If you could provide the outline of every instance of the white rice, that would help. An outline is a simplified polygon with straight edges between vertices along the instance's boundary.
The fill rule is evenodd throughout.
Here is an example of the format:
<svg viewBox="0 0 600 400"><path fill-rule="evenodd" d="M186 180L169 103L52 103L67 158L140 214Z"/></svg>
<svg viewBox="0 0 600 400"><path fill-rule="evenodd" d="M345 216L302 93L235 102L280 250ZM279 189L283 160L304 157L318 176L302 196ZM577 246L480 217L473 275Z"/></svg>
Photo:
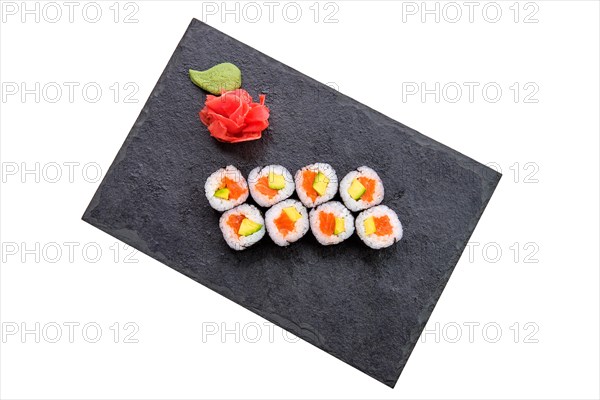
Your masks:
<svg viewBox="0 0 600 400"><path fill-rule="evenodd" d="M329 245L341 243L352 235L354 231L354 218L350 212L342 203L336 201L332 201L321 205L310 211L310 222L311 230L318 242L324 245ZM337 218L344 218L344 225L345 231L337 235L328 235L323 233L320 228L319 214L322 212L333 213Z"/></svg>
<svg viewBox="0 0 600 400"><path fill-rule="evenodd" d="M295 183L298 196L302 203L307 207L311 208L331 200L337 192L338 186L338 180L336 172L329 164L323 163L316 163L307 166L297 171L295 175ZM318 196L314 202L312 200L307 194L302 187L303 179L303 172L306 170L311 170L318 173L319 172L323 173L329 180L325 193L321 196Z"/></svg>
<svg viewBox="0 0 600 400"><path fill-rule="evenodd" d="M225 168L221 168L209 176L205 184L205 194L212 208L218 211L225 211L243 203L248 199L248 186L244 177L240 171L233 166L230 165ZM228 200L219 198L214 196L215 192L222 187L222 180L226 177L236 182L245 189L245 193L235 200L231 199Z"/></svg>
<svg viewBox="0 0 600 400"><path fill-rule="evenodd" d="M235 250L243 250L251 246L260 240L265 235L265 225L264 220L260 212L256 207L247 204L243 204L224 213L220 219L219 225L225 240L230 247ZM241 214L252 221L261 224L262 226L260 230L248 236L242 236L235 232L234 229L227 224L229 216L237 214Z"/></svg>
<svg viewBox="0 0 600 400"><path fill-rule="evenodd" d="M360 211L379 204L382 202L384 195L384 187L380 178L374 170L366 166L362 166L353 171L349 172L342 180L340 184L340 194L343 201L347 208L348 208L352 211ZM358 177L364 177L375 180L377 182L372 201L367 202L362 198L355 200L351 197L348 191L354 179L360 178Z"/></svg>
<svg viewBox="0 0 600 400"><path fill-rule="evenodd" d="M299 201L293 200L285 200L270 208L266 213L265 218L267 231L273 242L280 246L286 246L300 239L307 233L309 226L308 217L308 213L306 209ZM292 206L301 214L301 218L296 221L295 222L294 230L284 235L278 229L274 221L282 215L283 209Z"/></svg>
<svg viewBox="0 0 600 400"><path fill-rule="evenodd" d="M391 246L402 238L403 232L402 226L395 212L385 205L379 205L366 210L359 214L356 219L356 227L357 233L361 240L368 246L374 249L379 249ZM393 232L391 235L379 236L375 233L371 234L367 236L365 232L364 222L369 216L380 217L385 215L389 217Z"/></svg>
<svg viewBox="0 0 600 400"><path fill-rule="evenodd" d="M251 194L256 203L263 207L269 207L290 197L294 191L294 181L290 172L284 167L280 165L270 165L263 167L258 167L252 170L249 175L248 180ZM278 194L271 198L261 193L256 189L256 185L261 177L268 176L270 172L283 176L285 180L285 187L278 190Z"/></svg>

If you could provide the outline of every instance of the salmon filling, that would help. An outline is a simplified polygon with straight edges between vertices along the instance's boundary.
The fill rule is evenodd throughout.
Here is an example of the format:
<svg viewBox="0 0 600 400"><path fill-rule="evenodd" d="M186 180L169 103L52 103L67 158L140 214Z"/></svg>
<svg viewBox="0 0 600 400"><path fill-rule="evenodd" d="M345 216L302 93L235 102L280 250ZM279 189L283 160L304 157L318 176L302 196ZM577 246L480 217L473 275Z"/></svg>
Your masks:
<svg viewBox="0 0 600 400"><path fill-rule="evenodd" d="M256 189L262 194L266 196L270 199L274 197L278 194L278 190L270 188L269 185L269 181L268 176L265 175L260 178L255 186Z"/></svg>
<svg viewBox="0 0 600 400"><path fill-rule="evenodd" d="M393 229L389 216L385 215L384 216L378 217L374 217L375 229L375 234L379 236L385 236L390 235L393 233Z"/></svg>
<svg viewBox="0 0 600 400"><path fill-rule="evenodd" d="M242 186L232 179L228 177L224 177L220 186L219 189L227 188L229 191L229 199L235 200L242 196L247 191Z"/></svg>
<svg viewBox="0 0 600 400"><path fill-rule="evenodd" d="M227 225L229 225L233 230L237 236L240 236L238 232L239 232L242 221L246 218L244 215L240 214L234 214L230 215L227 221Z"/></svg>
<svg viewBox="0 0 600 400"><path fill-rule="evenodd" d="M302 187L305 192L310 199L314 202L319 195L313 186L317 172L309 170L303 171L303 176Z"/></svg>
<svg viewBox="0 0 600 400"><path fill-rule="evenodd" d="M369 202L373 201L373 197L374 195L377 182L373 179L368 178L363 176L357 178L358 180L365 188L366 189L364 193L360 198L362 200Z"/></svg>
<svg viewBox="0 0 600 400"><path fill-rule="evenodd" d="M295 229L295 222L290 218L286 212L282 211L280 215L277 219L274 220L275 225L284 237Z"/></svg>
<svg viewBox="0 0 600 400"><path fill-rule="evenodd" d="M334 235L335 225L335 216L333 213L321 212L319 215L319 227L322 233L326 235L330 236Z"/></svg>

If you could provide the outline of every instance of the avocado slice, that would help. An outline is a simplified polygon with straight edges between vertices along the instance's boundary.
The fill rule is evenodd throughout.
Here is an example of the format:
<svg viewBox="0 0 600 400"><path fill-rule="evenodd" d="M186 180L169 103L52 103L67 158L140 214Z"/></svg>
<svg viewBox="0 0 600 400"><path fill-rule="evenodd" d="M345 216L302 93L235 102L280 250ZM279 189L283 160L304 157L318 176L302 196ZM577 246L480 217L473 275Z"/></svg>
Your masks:
<svg viewBox="0 0 600 400"><path fill-rule="evenodd" d="M261 229L263 225L250 220L246 218L244 219L243 219L239 229L237 233L241 236L248 236L253 234L257 232Z"/></svg>
<svg viewBox="0 0 600 400"><path fill-rule="evenodd" d="M355 200L359 200L364 193L366 192L366 188L358 179L354 179L351 184L352 185L348 188L348 192L353 199Z"/></svg>
<svg viewBox="0 0 600 400"><path fill-rule="evenodd" d="M337 235L341 234L341 233L345 232L345 225L344 218L336 217L335 218L335 223L334 234Z"/></svg>
<svg viewBox="0 0 600 400"><path fill-rule="evenodd" d="M215 197L227 200L229 199L230 190L226 188L221 188L223 189L218 189L214 194Z"/></svg>
<svg viewBox="0 0 600 400"><path fill-rule="evenodd" d="M370 235L376 232L374 217L372 216L367 218L364 221L365 234L368 235Z"/></svg>
<svg viewBox="0 0 600 400"><path fill-rule="evenodd" d="M274 172L269 172L268 179L268 187L272 189L278 190L283 189L286 185L285 178L284 176L279 174L275 174Z"/></svg>
<svg viewBox="0 0 600 400"><path fill-rule="evenodd" d="M315 177L313 184L313 187L317 193L321 196L325 194L328 184L330 180L328 179L326 175L319 171Z"/></svg>
<svg viewBox="0 0 600 400"><path fill-rule="evenodd" d="M299 213L295 207L292 206L290 207L283 208L283 212L288 216L288 218L294 222L295 222L300 219L301 219L302 215Z"/></svg>

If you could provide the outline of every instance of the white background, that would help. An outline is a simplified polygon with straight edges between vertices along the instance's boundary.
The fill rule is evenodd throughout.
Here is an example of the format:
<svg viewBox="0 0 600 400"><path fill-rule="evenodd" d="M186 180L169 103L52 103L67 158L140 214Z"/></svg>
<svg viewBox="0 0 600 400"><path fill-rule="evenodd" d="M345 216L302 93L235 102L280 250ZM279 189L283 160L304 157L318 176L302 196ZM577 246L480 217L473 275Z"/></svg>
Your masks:
<svg viewBox="0 0 600 400"><path fill-rule="evenodd" d="M557 1L478 3L470 20L465 3L436 3L440 14L424 14L422 2L335 2L331 5L298 2L303 15L293 24L295 8L276 6L270 23L267 6L259 1L250 8L239 2L237 14L224 14L222 3L137 1L130 5L98 2L102 15L96 24L93 5L80 1L69 22L68 5L56 3L63 17L55 23L57 7L38 3L38 13L24 15L22 2L2 3L1 50L2 101L1 105L2 215L1 319L2 323L0 394L3 398L599 398L599 189L599 5L596 1L566 2ZM427 325L428 333L415 349L395 389L391 389L307 343L284 336L280 329L143 254L133 253L111 237L79 220L98 185L97 166L105 173L192 17L202 19L216 28L471 157L502 170L504 176ZM438 82L441 96L410 94L423 83L432 90ZM39 344L33 332L22 337L22 328L34 330L40 324ZM77 322L71 344L66 323ZM471 102L465 82L477 83ZM66 82L77 82L71 103ZM94 325L102 328L102 336L94 344ZM456 86L463 87L462 97L454 103ZM62 87L62 97L55 102L56 86ZM103 90L95 103L94 85ZM263 17L256 23L256 6L260 7ZM53 344L58 324L63 335ZM22 88L33 90L22 99ZM82 86L92 87L84 98ZM93 324L84 336L82 326ZM503 91L496 101L495 87ZM503 12L496 23L496 8Z"/></svg>

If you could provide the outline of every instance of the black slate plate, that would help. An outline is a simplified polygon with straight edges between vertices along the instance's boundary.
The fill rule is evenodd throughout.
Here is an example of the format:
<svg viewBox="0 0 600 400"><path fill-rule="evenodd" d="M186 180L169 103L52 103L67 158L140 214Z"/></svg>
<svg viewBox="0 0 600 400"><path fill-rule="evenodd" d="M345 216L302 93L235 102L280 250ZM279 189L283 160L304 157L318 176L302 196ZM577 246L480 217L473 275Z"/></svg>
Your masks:
<svg viewBox="0 0 600 400"><path fill-rule="evenodd" d="M393 388L435 305L500 178L500 174L261 53L199 21L193 19L141 113L83 216L85 221L210 288L386 384ZM356 236L337 246L321 247L311 234L286 249L275 246L268 237L243 253L229 250L218 229L219 214L210 208L203 194L203 183L211 172L228 164L237 165L245 175L255 166L280 162L293 172L303 166L317 161L330 163L341 176L360 165L368 165L378 171L386 187L385 204L397 211L404 227L404 238L396 245L378 252L365 247ZM259 92L266 92L271 125L260 141L231 145L214 141L197 118L206 94L188 80L188 68L205 69L225 61L238 65L243 72L243 87L256 99Z"/></svg>

